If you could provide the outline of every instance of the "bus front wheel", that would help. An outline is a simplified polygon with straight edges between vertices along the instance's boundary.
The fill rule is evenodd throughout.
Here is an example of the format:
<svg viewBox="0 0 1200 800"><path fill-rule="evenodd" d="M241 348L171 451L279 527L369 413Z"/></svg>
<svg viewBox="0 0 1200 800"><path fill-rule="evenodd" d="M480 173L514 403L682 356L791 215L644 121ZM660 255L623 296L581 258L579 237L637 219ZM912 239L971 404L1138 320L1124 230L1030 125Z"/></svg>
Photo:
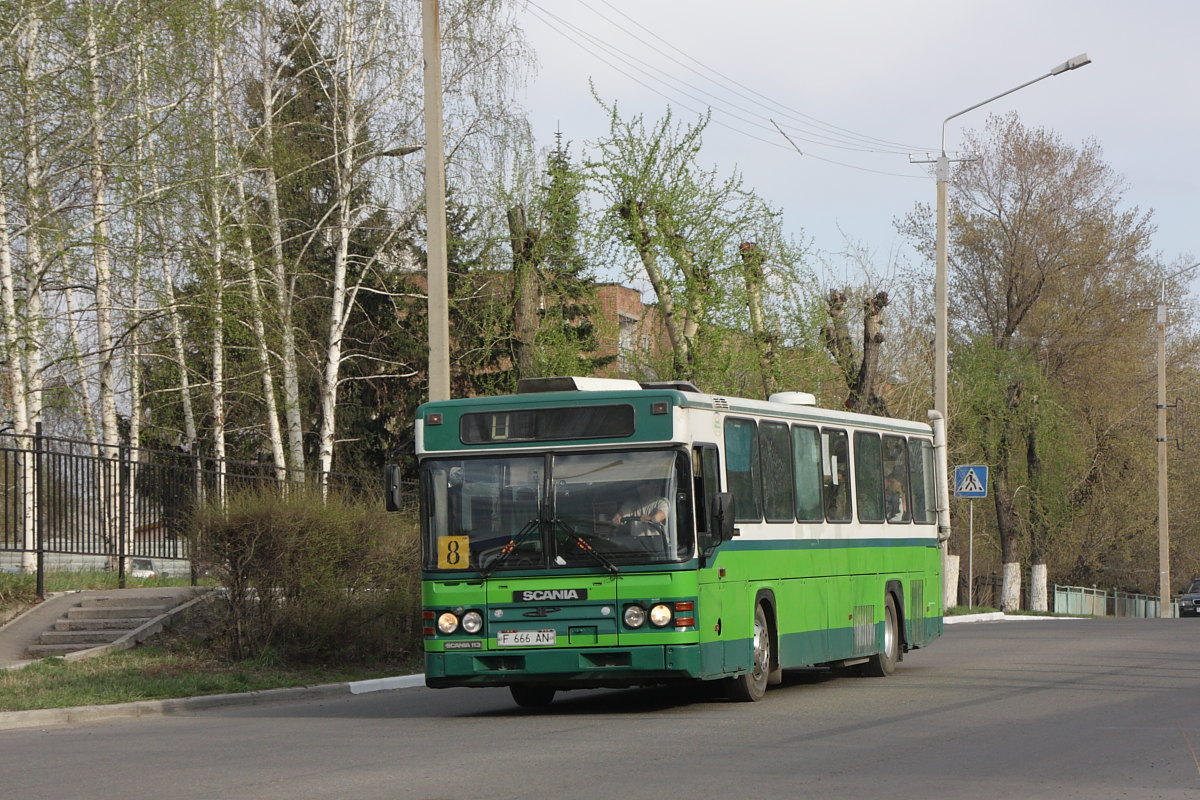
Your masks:
<svg viewBox="0 0 1200 800"><path fill-rule="evenodd" d="M899 653L899 641L898 616L893 595L889 593L885 595L883 650L869 658L868 662L862 666L865 675L875 677L884 677L893 674Z"/></svg>
<svg viewBox="0 0 1200 800"><path fill-rule="evenodd" d="M513 699L518 706L528 708L543 708L549 706L552 702L557 690L549 687L514 684L509 687Z"/></svg>
<svg viewBox="0 0 1200 800"><path fill-rule="evenodd" d="M751 670L747 673L728 679L727 688L728 697L732 700L740 702L752 702L760 700L764 697L770 676L772 659L770 630L766 612L762 604L756 606L753 639L753 661Z"/></svg>

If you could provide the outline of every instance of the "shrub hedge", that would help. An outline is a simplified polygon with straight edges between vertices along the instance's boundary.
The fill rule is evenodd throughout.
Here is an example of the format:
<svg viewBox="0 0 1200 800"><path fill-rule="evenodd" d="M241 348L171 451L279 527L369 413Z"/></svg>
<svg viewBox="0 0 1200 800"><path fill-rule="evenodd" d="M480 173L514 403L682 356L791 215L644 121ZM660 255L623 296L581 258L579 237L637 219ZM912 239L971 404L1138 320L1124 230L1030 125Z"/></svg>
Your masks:
<svg viewBox="0 0 1200 800"><path fill-rule="evenodd" d="M414 513L386 513L382 500L354 498L332 494L325 500L316 492L297 488L284 494L269 490L249 490L228 497L224 507L210 506L198 513L193 524L193 554L225 590L215 606L217 617L211 644L233 659L278 660L281 664L400 661L410 658L420 650L420 601L418 524Z"/></svg>

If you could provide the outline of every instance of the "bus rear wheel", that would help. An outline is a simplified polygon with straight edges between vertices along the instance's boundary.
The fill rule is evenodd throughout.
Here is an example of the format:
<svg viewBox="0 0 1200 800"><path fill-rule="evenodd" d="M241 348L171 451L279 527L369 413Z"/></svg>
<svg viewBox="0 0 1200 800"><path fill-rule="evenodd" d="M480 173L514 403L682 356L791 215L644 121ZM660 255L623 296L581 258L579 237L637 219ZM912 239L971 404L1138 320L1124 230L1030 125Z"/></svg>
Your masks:
<svg viewBox="0 0 1200 800"><path fill-rule="evenodd" d="M883 651L874 655L862 666L864 676L883 677L893 674L899 654L899 643L898 616L893 595L889 593L885 597Z"/></svg>
<svg viewBox="0 0 1200 800"><path fill-rule="evenodd" d="M739 702L753 702L761 700L765 694L771 671L772 654L770 630L766 612L761 603L756 608L753 638L753 659L752 668L748 673L728 679L727 694L730 699Z"/></svg>
<svg viewBox="0 0 1200 800"><path fill-rule="evenodd" d="M509 687L513 700L518 706L528 708L543 708L548 706L552 703L556 690L550 687L515 684Z"/></svg>

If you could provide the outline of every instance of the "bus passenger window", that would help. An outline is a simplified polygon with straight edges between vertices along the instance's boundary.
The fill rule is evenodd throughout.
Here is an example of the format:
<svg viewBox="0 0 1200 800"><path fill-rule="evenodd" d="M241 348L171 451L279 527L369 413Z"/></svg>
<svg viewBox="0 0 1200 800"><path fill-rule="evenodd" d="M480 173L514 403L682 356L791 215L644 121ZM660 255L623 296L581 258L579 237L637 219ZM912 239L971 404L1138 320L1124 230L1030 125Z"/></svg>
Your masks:
<svg viewBox="0 0 1200 800"><path fill-rule="evenodd" d="M822 474L824 493L825 516L830 521L847 522L851 520L850 480L849 475L849 450L846 431L823 428L822 433Z"/></svg>
<svg viewBox="0 0 1200 800"><path fill-rule="evenodd" d="M859 522L882 522L884 518L882 455L880 436L874 433L856 432L854 437L855 451L855 475L856 479Z"/></svg>
<svg viewBox="0 0 1200 800"><path fill-rule="evenodd" d="M806 426L792 426L792 457L795 480L796 517L803 521L822 521L824 517L822 506L821 450L818 429Z"/></svg>
<svg viewBox="0 0 1200 800"><path fill-rule="evenodd" d="M768 522L790 522L794 521L793 485L789 435L787 424L763 422L759 430L763 485L764 512Z"/></svg>
<svg viewBox="0 0 1200 800"><path fill-rule="evenodd" d="M934 452L931 441L913 438L909 440L909 468L912 505L912 520L920 524L928 524L937 522L936 465Z"/></svg>
<svg viewBox="0 0 1200 800"><path fill-rule="evenodd" d="M757 522L762 519L760 493L761 483L756 425L753 421L742 419L727 419L724 426L726 482L728 489L735 497L735 520L741 522Z"/></svg>
<svg viewBox="0 0 1200 800"><path fill-rule="evenodd" d="M909 477L907 451L907 442L903 437L893 436L883 436L884 493L886 521L893 523L908 523L912 518L909 485Z"/></svg>

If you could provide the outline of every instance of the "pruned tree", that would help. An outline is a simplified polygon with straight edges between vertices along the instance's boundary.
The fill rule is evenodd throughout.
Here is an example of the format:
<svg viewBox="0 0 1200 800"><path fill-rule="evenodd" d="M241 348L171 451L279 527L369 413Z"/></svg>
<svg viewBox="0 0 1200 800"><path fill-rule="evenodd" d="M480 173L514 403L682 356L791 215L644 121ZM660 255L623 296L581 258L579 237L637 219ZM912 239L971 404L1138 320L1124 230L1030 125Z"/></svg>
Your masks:
<svg viewBox="0 0 1200 800"><path fill-rule="evenodd" d="M880 347L885 340L881 314L890 302L887 291L880 291L864 300L861 307L863 322L862 347L861 352L850 334L846 307L848 300L848 293L832 288L827 300L829 321L823 331L825 344L849 390L845 403L846 408L861 413L888 416L886 400L877 392L881 384L880 371Z"/></svg>
<svg viewBox="0 0 1200 800"><path fill-rule="evenodd" d="M708 385L714 390L740 389L744 393L755 393L772 382L770 374L761 372L761 358L746 372L746 363L736 355L749 340L764 354L780 327L779 313L772 314L773 306L783 306L779 284L805 285L800 263L803 250L779 233L781 215L745 187L738 172L725 176L700 166L699 157L707 115L692 123L677 124L670 110L658 121L648 126L641 114L624 120L615 104L605 107L610 119L609 135L599 141L590 171L606 206L600 229L620 252L634 255L629 278L639 283L649 281L670 350L669 377ZM743 242L755 241L758 250L744 252L740 248ZM738 361L737 376L728 370L732 361Z"/></svg>

